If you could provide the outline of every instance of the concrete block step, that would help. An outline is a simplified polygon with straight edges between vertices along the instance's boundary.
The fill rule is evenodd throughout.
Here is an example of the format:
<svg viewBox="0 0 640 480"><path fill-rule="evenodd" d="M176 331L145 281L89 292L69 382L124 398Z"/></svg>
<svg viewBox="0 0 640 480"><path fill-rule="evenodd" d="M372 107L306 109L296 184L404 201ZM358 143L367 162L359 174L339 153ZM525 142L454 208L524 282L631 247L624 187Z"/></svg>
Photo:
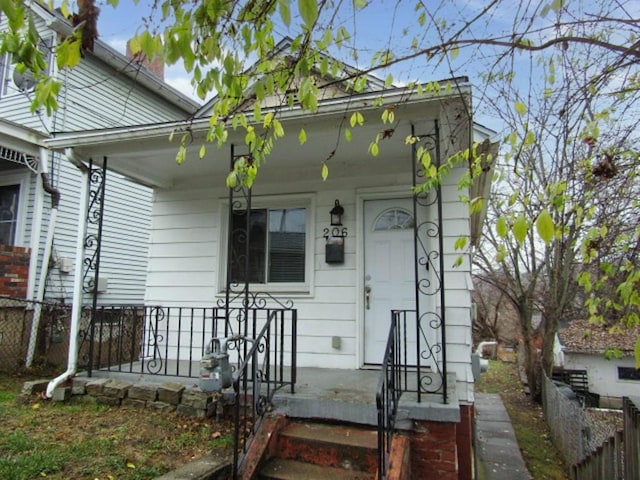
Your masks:
<svg viewBox="0 0 640 480"><path fill-rule="evenodd" d="M316 423L292 422L278 433L276 456L286 459L296 460L317 465L371 473L375 473L377 469L377 431L372 429L343 425Z"/></svg>
<svg viewBox="0 0 640 480"><path fill-rule="evenodd" d="M262 480L298 480L302 479L309 480L375 480L376 474L331 467L315 465L298 461L279 458L271 458L261 470L258 478Z"/></svg>

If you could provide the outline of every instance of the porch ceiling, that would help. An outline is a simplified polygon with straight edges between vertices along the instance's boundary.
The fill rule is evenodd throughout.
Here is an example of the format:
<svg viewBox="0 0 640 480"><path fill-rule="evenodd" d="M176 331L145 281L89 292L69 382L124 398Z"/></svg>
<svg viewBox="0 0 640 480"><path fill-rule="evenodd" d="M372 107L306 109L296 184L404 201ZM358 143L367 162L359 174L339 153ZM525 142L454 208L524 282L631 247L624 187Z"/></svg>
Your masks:
<svg viewBox="0 0 640 480"><path fill-rule="evenodd" d="M396 107L395 116L400 119L394 127L393 137L379 141L380 155L374 158L368 152L369 145L378 133L392 127L381 123L379 109L370 102L351 109L365 110L366 124L361 127L350 128L349 123L350 112L345 113L345 106L311 115L295 110L292 115L284 115L282 121L287 135L278 141L267 161L267 171L276 172L280 179L285 168L287 178L301 175L319 178L321 163L335 151L329 163L331 175L348 176L375 169L376 173L397 172L399 159L404 170L409 167L401 159L408 159L411 151L404 138L411 133L411 124L418 124L417 132L426 131L425 119L438 118L438 102L433 99L423 98ZM155 187L167 187L200 181L223 182L229 170L230 144L236 145L236 154L243 154L244 132L231 132L228 143L220 148L213 144L206 144L206 156L199 159L199 151L205 140L208 119L204 119L189 123L177 123L61 134L47 143L50 148L59 149L72 148L76 160L100 162L107 157L108 168L141 183ZM191 134L186 161L179 166L175 160L181 136L188 129ZM305 128L307 139L305 145L299 145L298 136L299 128ZM344 128L351 129L353 139L349 143L344 136ZM172 143L169 139L172 131L176 131Z"/></svg>

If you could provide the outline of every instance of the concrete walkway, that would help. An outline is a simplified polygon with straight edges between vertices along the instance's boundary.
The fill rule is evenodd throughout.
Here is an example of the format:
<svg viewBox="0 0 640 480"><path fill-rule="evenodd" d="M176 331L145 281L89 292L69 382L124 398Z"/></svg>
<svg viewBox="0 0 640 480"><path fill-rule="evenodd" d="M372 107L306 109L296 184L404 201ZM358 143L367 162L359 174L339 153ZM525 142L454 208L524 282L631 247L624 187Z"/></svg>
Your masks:
<svg viewBox="0 0 640 480"><path fill-rule="evenodd" d="M510 419L499 394L491 394L475 393L477 454L478 473L477 478L481 480L530 480L531 476L526 467L521 454Z"/></svg>

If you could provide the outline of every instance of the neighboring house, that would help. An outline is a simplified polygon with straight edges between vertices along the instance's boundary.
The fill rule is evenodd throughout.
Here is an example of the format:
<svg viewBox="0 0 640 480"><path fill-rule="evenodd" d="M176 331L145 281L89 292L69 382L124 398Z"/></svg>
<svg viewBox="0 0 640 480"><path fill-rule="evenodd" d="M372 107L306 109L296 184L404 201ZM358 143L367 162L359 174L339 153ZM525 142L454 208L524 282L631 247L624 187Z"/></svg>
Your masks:
<svg viewBox="0 0 640 480"><path fill-rule="evenodd" d="M93 52L86 52L77 69L57 71L52 54L47 56L48 73L63 83L58 99L59 107L49 118L41 109L33 113L29 109L34 90L32 77L15 72L9 55L0 57L0 295L26 300L44 300L70 304L72 302L78 234L84 227L78 221L81 186L86 177L79 167L63 159L62 155L47 149L43 142L55 133L120 127L148 122L160 122L190 116L198 106L194 102L169 86L146 68L98 41ZM144 300L152 190L139 181L133 182L121 175L109 172L106 177L106 198L104 206L98 304L141 304ZM29 11L41 35L43 48L52 52L60 38L70 33L72 27L61 15L47 10L37 2L30 2ZM6 28L6 18L0 18L0 29ZM92 298L88 294L83 301L90 305ZM59 205L54 209L54 197L58 197ZM87 234L97 233L94 225ZM87 280L95 281L89 271Z"/></svg>
<svg viewBox="0 0 640 480"><path fill-rule="evenodd" d="M470 219L469 208L459 197L487 195L488 180L474 187L473 191L458 191L458 181L467 168L463 163L447 177L439 197L434 193L413 195L412 185L419 184L424 174L413 147L404 140L413 134L430 151L436 163L468 147L473 134L479 141L488 136L489 130L474 127L469 115L471 91L464 79L457 79L453 89L421 95L403 88L382 89L380 83L371 78L367 92L349 97L337 88L319 102L318 113L310 114L293 105L278 112L288 135L278 140L252 188L225 188L225 180L235 161L248 161L243 151L244 133L232 130L223 149L210 144L203 160L197 157L205 138L211 105L205 105L191 121L57 134L47 145L80 159L108 159L108 168L154 188L149 262L145 301L148 309L142 343L130 343L141 352L140 364L116 367L132 373L197 376L190 363L199 360L211 335L222 336L239 333L253 338L273 314L296 310L290 324L284 321L277 342L268 342L268 351L287 367L355 370L378 368L383 361L392 315L406 334L401 347L403 364L416 365L417 361L430 372L419 379L421 394L428 395L432 421L447 427L448 466L470 474L473 401L470 246L457 251L453 244L461 237L477 239L480 221ZM366 117L365 125L352 129L353 141L345 141L340 127L352 111L362 111ZM168 137L189 133L188 160L179 166L175 161L177 146ZM377 157L368 154L368 145L379 132L393 128L381 143ZM396 121L393 127L381 123L381 104L394 108ZM326 182L321 179L321 163L329 157L330 174ZM306 130L306 145L300 145L297 134L301 127ZM421 327L416 337L416 308L420 311ZM490 165L486 165L484 181L492 175ZM264 376L282 371L273 366Z"/></svg>
<svg viewBox="0 0 640 480"><path fill-rule="evenodd" d="M629 330L622 326L611 327L606 325L593 324L583 320L573 320L559 330L556 339L554 350L555 367L568 370L583 370L587 372L589 392L600 395L600 407L610 407L621 408L623 396L636 396L640 394L640 369L636 369L636 362L634 354L635 344L640 335L640 329L636 327ZM618 355L606 355L607 352L618 348Z"/></svg>

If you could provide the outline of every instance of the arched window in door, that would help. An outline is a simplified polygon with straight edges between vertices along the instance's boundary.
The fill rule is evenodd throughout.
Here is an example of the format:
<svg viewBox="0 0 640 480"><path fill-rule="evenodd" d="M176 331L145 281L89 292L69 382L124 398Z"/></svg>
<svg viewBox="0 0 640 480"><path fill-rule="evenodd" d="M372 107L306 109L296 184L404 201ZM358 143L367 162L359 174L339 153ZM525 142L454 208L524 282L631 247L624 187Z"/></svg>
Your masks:
<svg viewBox="0 0 640 480"><path fill-rule="evenodd" d="M373 227L373 231L404 230L413 228L414 222L412 214L407 210L400 208L391 208L381 213L375 221Z"/></svg>

